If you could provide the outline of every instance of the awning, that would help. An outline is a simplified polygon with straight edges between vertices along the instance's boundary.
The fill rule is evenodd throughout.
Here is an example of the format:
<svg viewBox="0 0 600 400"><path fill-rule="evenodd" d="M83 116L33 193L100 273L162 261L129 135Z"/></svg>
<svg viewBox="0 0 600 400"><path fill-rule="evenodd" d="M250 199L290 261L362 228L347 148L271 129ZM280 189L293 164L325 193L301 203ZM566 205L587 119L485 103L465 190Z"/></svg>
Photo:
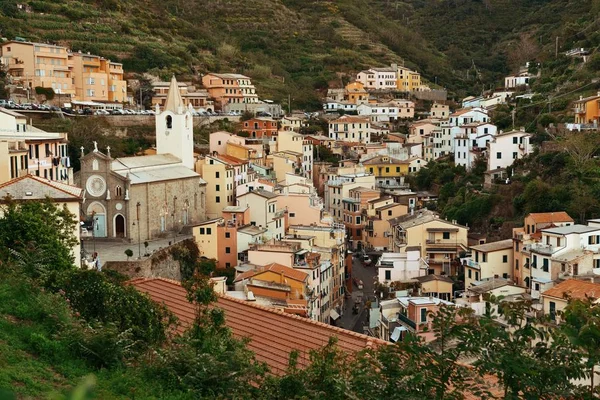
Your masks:
<svg viewBox="0 0 600 400"><path fill-rule="evenodd" d="M395 328L392 334L390 339L394 342L397 342L400 337L402 331L407 331L407 328L403 326L399 326Z"/></svg>
<svg viewBox="0 0 600 400"><path fill-rule="evenodd" d="M333 308L330 313L330 317L334 320L337 320L340 316Z"/></svg>

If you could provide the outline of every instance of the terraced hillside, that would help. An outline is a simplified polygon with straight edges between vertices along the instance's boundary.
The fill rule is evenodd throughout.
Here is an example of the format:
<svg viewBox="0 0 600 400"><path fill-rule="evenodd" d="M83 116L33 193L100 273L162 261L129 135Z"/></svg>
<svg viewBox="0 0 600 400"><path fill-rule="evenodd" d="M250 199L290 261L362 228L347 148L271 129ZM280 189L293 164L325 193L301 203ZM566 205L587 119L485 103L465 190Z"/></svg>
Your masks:
<svg viewBox="0 0 600 400"><path fill-rule="evenodd" d="M353 73L367 66L398 62L421 71L427 80L440 83L458 96L481 91L483 87L499 83L502 75L511 71L520 62L527 59L545 60L554 55L555 37L559 36L560 50L599 43L598 25L594 28L600 9L600 0L578 2L559 0L374 0L367 2L355 0L90 0L1 0L0 28L2 37L53 42L123 61L128 71L137 72L149 71L166 76L175 73L189 78L207 71L237 71L254 77L262 96L281 100L292 94L293 106L317 107L317 91L325 88L331 81L339 82L339 73ZM16 3L29 5L31 12L18 11Z"/></svg>

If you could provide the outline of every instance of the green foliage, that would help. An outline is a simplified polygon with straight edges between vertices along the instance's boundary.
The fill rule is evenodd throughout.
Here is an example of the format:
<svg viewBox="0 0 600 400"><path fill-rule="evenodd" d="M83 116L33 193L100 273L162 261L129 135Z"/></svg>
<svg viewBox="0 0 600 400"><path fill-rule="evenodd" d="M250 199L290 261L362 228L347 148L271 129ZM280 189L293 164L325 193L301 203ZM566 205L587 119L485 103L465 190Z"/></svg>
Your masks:
<svg viewBox="0 0 600 400"><path fill-rule="evenodd" d="M143 347L163 342L166 337L168 328L174 321L172 316L165 307L154 302L147 296L137 291L134 287L110 280L105 275L94 270L72 270L60 276L59 284L52 288L64 294L65 298L74 310L78 312L86 321L97 321L105 325L113 324L119 333L128 332L135 345Z"/></svg>
<svg viewBox="0 0 600 400"><path fill-rule="evenodd" d="M339 160L339 156L333 153L330 149L325 146L321 145L313 146L313 159L316 161L323 161L333 163L337 163Z"/></svg>
<svg viewBox="0 0 600 400"><path fill-rule="evenodd" d="M3 206L3 215L0 219L0 260L8 260L14 262L28 276L50 281L56 272L72 269L74 260L71 254L71 248L78 243L73 234L73 228L76 223L75 217L68 210L66 206L60 207L49 201L29 201L17 203L10 200Z"/></svg>

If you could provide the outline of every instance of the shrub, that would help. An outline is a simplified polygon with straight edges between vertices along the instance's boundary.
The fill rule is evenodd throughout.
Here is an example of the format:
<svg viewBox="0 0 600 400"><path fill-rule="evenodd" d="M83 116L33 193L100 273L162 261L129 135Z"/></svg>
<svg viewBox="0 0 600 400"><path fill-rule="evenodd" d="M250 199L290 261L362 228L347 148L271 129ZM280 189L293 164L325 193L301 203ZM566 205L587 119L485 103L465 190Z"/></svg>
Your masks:
<svg viewBox="0 0 600 400"><path fill-rule="evenodd" d="M52 88L48 88L36 86L35 89L36 94L45 96L46 100L51 100L54 98L55 94L54 90Z"/></svg>

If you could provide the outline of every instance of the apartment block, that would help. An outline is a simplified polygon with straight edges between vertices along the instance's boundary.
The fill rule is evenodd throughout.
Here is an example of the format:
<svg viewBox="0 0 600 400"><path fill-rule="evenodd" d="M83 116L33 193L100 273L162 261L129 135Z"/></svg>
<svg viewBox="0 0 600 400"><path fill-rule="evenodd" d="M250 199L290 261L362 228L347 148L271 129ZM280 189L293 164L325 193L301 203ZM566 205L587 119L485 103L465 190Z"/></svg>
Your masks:
<svg viewBox="0 0 600 400"><path fill-rule="evenodd" d="M88 102L122 103L127 101L127 87L122 64L113 62L100 56L79 52L73 52L65 47L46 44L20 41L10 41L2 44L2 64L6 66L14 83L21 84L32 91L37 87L51 88L60 96L59 101L67 102L71 101Z"/></svg>
<svg viewBox="0 0 600 400"><path fill-rule="evenodd" d="M212 73L208 73L202 77L202 83L204 87L208 92L209 98L213 100L216 108L222 110L228 104L234 103L251 105L259 102L255 87L252 83L249 77L239 74L228 73L224 74Z"/></svg>
<svg viewBox="0 0 600 400"><path fill-rule="evenodd" d="M196 89L196 87L187 83L179 82L178 85L184 105L187 107L191 106L196 109L203 108L207 111L214 111L212 102L209 99L208 91L204 89ZM152 83L154 94L152 98L152 105L158 105L162 108L165 106L169 88L170 82L159 81Z"/></svg>
<svg viewBox="0 0 600 400"><path fill-rule="evenodd" d="M25 116L11 110L0 108L0 161L0 183L30 174L53 181L57 181L73 185L73 171L68 151L68 133L60 133L46 132L28 124Z"/></svg>

